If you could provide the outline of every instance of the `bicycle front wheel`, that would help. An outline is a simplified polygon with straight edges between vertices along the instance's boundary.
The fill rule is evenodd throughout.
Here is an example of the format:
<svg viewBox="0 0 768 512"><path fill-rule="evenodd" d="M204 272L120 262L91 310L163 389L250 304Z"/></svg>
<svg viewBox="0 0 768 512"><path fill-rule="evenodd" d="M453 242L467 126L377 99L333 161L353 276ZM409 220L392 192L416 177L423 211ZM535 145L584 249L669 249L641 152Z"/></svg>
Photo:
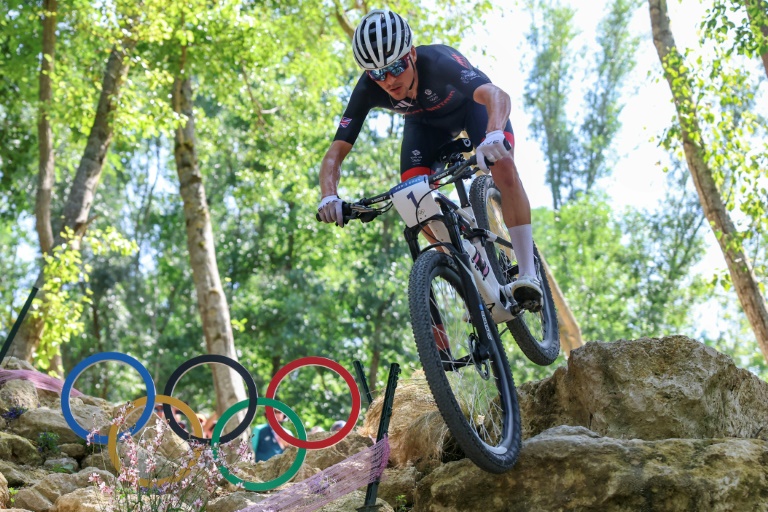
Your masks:
<svg viewBox="0 0 768 512"><path fill-rule="evenodd" d="M527 358L536 364L546 366L555 361L559 354L560 348L559 331L555 306L548 280L537 249L534 244L534 259L538 278L542 288L542 309L537 312L525 311L506 324L516 342ZM509 239L509 234L503 219L501 205L501 194L490 175L483 175L474 180L470 190L470 202L479 227L490 231L502 238ZM517 278L518 272L516 257L513 250L499 244L487 243L486 249L490 267L501 285L507 284Z"/></svg>
<svg viewBox="0 0 768 512"><path fill-rule="evenodd" d="M485 342L483 319L471 317L466 301L467 292L462 284L457 265L449 255L436 251L427 251L418 258L412 269L409 281L409 301L411 321L420 359L429 385L439 410L450 431L465 455L483 470L494 473L503 473L514 465L521 447L521 433L519 407L510 368L494 324L486 316L493 338Z"/></svg>

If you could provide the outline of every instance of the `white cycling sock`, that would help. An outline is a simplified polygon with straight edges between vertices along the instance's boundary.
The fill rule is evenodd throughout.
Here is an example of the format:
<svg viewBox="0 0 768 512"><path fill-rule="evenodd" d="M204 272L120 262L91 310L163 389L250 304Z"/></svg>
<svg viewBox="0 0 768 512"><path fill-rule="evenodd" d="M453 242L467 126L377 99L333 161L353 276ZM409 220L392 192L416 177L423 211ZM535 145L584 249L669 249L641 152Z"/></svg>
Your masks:
<svg viewBox="0 0 768 512"><path fill-rule="evenodd" d="M513 249L517 258L519 269L519 276L527 275L536 276L533 253L532 227L530 223L524 225L509 227L508 229Z"/></svg>

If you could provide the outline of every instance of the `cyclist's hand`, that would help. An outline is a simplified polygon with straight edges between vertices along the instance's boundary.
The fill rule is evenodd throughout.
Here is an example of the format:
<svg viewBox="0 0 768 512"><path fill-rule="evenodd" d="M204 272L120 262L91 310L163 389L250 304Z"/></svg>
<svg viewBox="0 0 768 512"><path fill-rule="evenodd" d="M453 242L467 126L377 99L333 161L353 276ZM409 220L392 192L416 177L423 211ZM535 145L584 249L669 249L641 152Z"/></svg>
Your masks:
<svg viewBox="0 0 768 512"><path fill-rule="evenodd" d="M477 164L482 170L489 171L486 160L492 164L501 159L509 155L504 134L500 129L487 134L485 140L476 148Z"/></svg>
<svg viewBox="0 0 768 512"><path fill-rule="evenodd" d="M318 213L319 217L322 222L330 223L334 222L339 226L343 227L344 221L342 211L342 200L335 195L323 197L318 207Z"/></svg>

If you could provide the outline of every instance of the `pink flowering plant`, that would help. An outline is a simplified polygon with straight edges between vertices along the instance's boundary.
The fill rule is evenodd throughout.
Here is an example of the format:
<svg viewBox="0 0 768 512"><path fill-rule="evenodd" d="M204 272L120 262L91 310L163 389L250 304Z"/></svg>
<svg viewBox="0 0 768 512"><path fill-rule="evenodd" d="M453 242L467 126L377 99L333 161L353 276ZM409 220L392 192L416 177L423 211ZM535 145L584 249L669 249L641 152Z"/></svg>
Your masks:
<svg viewBox="0 0 768 512"><path fill-rule="evenodd" d="M120 443L118 443L119 469L115 478L105 481L98 473L93 473L89 479L103 497L105 512L137 511L144 512L204 511L210 499L221 493L221 487L226 484L215 462L210 446L192 442L186 443L179 440L164 421L156 417L154 425L145 427L134 437L127 431L129 426L126 420L125 408L121 408L112 423L118 427ZM218 461L229 469L235 464L241 462L254 462L248 441L242 440L221 445ZM97 432L93 431L87 441L89 445Z"/></svg>

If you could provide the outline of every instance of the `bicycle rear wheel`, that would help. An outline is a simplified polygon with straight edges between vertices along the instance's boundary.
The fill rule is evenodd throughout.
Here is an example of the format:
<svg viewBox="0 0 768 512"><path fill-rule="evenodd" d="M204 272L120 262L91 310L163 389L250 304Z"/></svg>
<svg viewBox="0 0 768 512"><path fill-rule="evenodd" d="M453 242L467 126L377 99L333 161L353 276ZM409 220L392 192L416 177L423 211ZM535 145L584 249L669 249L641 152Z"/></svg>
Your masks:
<svg viewBox="0 0 768 512"><path fill-rule="evenodd" d="M467 292L462 284L457 265L449 255L436 251L427 251L418 258L412 269L409 281L409 301L411 321L420 359L429 385L439 410L450 431L465 455L483 470L494 473L501 473L511 468L516 461L521 447L520 415L515 388L508 362L494 325L486 315L492 335L490 342L482 342L485 326L482 318L470 318L466 302Z"/></svg>
<svg viewBox="0 0 768 512"><path fill-rule="evenodd" d="M517 344L528 359L541 366L546 366L555 361L559 354L560 348L559 331L555 306L546 274L543 269L538 251L534 244L534 256L537 274L542 287L542 309L537 312L524 311L507 325ZM475 178L470 190L470 202L479 227L488 230L505 239L510 239L502 216L501 203L501 194L489 174ZM486 248L489 264L501 286L517 278L518 268L513 250L500 244L486 243Z"/></svg>

